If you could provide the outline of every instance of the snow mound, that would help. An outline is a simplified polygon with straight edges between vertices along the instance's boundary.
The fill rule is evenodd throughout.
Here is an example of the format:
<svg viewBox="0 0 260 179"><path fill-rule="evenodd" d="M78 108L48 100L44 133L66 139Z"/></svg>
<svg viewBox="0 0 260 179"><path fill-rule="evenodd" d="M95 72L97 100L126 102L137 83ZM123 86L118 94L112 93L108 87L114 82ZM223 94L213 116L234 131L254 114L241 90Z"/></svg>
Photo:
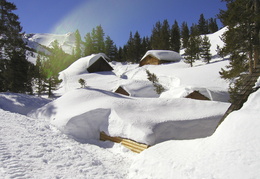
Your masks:
<svg viewBox="0 0 260 179"><path fill-rule="evenodd" d="M50 101L51 100L38 97L28 95L17 93L0 93L0 109L1 109L15 113L17 113L25 115L33 110L34 110L41 107L50 102Z"/></svg>
<svg viewBox="0 0 260 179"><path fill-rule="evenodd" d="M257 80L257 82L255 84L254 88L259 88L260 86L260 76Z"/></svg>
<svg viewBox="0 0 260 179"><path fill-rule="evenodd" d="M66 69L59 73L66 73L67 76L72 76L79 75L84 73L88 73L87 68L91 66L94 63L101 57L106 58L106 55L101 53L97 54L93 54L89 56L83 57L79 59L73 63Z"/></svg>
<svg viewBox="0 0 260 179"><path fill-rule="evenodd" d="M142 57L141 61L146 57L149 55L155 57L160 60L163 60L176 62L181 60L181 58L180 54L174 51L168 50L151 50L147 51L145 55Z"/></svg>
<svg viewBox="0 0 260 179"><path fill-rule="evenodd" d="M171 139L190 139L204 137L211 135L214 131L217 124L229 105L228 103L215 102L209 101L202 101L187 99L147 98L137 98L127 97L99 89L88 88L86 89L80 89L68 92L58 99L35 111L29 115L36 118L44 118L48 119L61 130L67 134L81 140L95 139L99 139L99 132L103 131L112 136L118 136L131 139L143 143L151 145Z"/></svg>
<svg viewBox="0 0 260 179"><path fill-rule="evenodd" d="M156 178L160 179L165 178L177 178L181 179L194 178L214 178L218 179L225 178L258 178L260 174L259 166L260 167L260 140L260 123L259 119L260 113L260 90L259 90L249 96L248 100L239 111L232 112L219 127L213 135L207 138L187 141L168 141L157 145L148 149L137 156L130 169L130 178ZM153 169L156 164L156 170Z"/></svg>

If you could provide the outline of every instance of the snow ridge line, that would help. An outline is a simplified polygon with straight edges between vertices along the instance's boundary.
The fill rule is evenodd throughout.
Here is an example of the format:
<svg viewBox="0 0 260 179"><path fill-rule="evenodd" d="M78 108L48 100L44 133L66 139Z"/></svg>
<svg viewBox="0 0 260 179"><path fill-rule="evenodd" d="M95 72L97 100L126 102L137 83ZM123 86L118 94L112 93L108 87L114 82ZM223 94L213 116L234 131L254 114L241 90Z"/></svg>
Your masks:
<svg viewBox="0 0 260 179"><path fill-rule="evenodd" d="M21 165L22 162L18 159L17 159L11 154L6 146L2 141L3 141L1 137L0 139L0 168L3 168L3 170L5 173L6 178L10 178L14 179L18 178L21 179L25 179L29 177L27 176L26 175L26 171L24 170L25 166Z"/></svg>

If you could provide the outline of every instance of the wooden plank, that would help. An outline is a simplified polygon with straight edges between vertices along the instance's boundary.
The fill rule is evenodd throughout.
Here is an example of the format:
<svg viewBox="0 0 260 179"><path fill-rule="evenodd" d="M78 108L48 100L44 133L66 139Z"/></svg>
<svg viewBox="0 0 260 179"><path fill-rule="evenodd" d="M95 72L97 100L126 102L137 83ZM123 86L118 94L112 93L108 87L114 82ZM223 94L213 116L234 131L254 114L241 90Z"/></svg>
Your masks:
<svg viewBox="0 0 260 179"><path fill-rule="evenodd" d="M132 140L119 137L113 137L109 136L104 132L100 132L100 140L104 141L108 140L116 143L120 143L127 148L134 152L139 153L148 148L149 148L149 145L139 143Z"/></svg>

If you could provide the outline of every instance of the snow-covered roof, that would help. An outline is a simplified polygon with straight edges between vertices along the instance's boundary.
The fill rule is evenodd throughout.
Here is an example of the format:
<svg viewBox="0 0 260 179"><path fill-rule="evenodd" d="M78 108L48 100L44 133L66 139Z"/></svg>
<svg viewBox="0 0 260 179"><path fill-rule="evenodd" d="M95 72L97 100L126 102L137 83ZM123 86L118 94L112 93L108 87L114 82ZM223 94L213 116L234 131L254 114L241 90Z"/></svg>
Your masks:
<svg viewBox="0 0 260 179"><path fill-rule="evenodd" d="M151 50L147 51L145 55L142 57L141 61L146 57L149 55L155 57L160 60L171 61L180 61L181 59L181 55L178 53L174 51L168 50Z"/></svg>
<svg viewBox="0 0 260 179"><path fill-rule="evenodd" d="M72 64L66 69L59 73L61 74L65 72L67 76L80 75L78 74L86 73L87 71L86 69L92 65L94 63L101 57L108 63L106 60L107 58L105 54L101 53L97 54L93 54L89 56L83 57L79 59Z"/></svg>

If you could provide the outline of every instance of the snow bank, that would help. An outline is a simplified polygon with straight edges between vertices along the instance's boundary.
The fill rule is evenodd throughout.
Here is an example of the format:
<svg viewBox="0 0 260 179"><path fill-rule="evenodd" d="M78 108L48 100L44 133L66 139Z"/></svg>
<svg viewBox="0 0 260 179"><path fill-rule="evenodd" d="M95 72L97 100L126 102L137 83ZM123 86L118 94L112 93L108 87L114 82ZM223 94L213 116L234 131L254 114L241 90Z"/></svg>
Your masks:
<svg viewBox="0 0 260 179"><path fill-rule="evenodd" d="M2 109L8 111L25 115L31 111L41 107L50 102L50 100L38 97L28 95L17 93L0 93L0 109Z"/></svg>
<svg viewBox="0 0 260 179"><path fill-rule="evenodd" d="M257 80L257 82L255 84L254 88L259 88L260 86L260 76Z"/></svg>
<svg viewBox="0 0 260 179"><path fill-rule="evenodd" d="M151 145L171 139L189 139L210 136L213 132L218 122L228 107L228 103L215 102L209 101L202 101L187 99L147 98L135 98L127 97L99 89L88 88L86 89L80 89L68 92L58 99L37 110L36 112L30 114L30 116L38 118L47 118L62 131L69 135L82 140L95 139L99 139L99 132L103 131L112 136L118 136L131 139L143 143Z"/></svg>
<svg viewBox="0 0 260 179"><path fill-rule="evenodd" d="M166 178L177 178L182 179L193 178L214 178L218 179L225 178L258 178L260 175L260 139L260 122L259 118L260 114L260 90L259 90L249 96L248 100L240 110L231 113L219 127L214 134L210 137L203 139L184 141L170 141L162 143L148 149L137 156L130 169L130 178L155 178L159 179ZM156 166L156 170L154 170L154 166Z"/></svg>

